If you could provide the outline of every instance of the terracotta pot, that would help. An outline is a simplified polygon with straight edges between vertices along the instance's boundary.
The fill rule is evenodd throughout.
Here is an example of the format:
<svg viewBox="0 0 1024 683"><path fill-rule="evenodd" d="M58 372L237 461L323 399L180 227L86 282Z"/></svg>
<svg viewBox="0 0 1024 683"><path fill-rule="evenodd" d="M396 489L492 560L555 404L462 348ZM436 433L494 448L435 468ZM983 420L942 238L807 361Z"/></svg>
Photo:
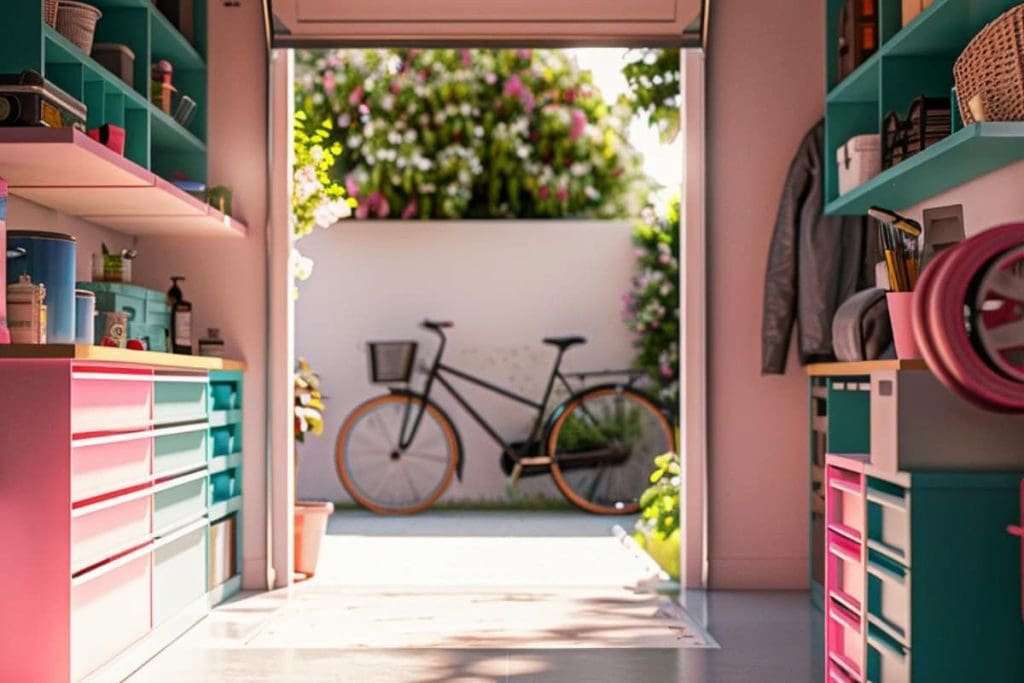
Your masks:
<svg viewBox="0 0 1024 683"><path fill-rule="evenodd" d="M335 509L331 502L300 502L296 501L294 511L294 571L308 579L315 574L320 551L321 541L326 533L329 517Z"/></svg>

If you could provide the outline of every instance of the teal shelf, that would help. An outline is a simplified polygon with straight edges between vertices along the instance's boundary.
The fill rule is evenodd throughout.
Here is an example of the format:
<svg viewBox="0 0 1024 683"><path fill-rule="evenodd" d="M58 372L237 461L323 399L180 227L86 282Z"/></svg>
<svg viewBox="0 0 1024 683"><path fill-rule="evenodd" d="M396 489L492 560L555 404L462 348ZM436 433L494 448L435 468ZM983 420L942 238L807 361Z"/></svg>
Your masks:
<svg viewBox="0 0 1024 683"><path fill-rule="evenodd" d="M241 509L242 501L242 496L239 495L225 501L212 503L208 508L208 516L211 522L215 522L220 519L230 514L237 512Z"/></svg>
<svg viewBox="0 0 1024 683"><path fill-rule="evenodd" d="M850 103L877 102L879 97L879 84L881 69L881 59L879 53L875 53L828 93L827 102L832 103Z"/></svg>
<svg viewBox="0 0 1024 683"><path fill-rule="evenodd" d="M151 103L118 77L83 52L66 38L48 25L43 27L43 33L47 44L46 59L48 65L81 65L84 69L83 75L85 82L102 81L108 90L125 96L136 106L147 110L152 108Z"/></svg>
<svg viewBox="0 0 1024 683"><path fill-rule="evenodd" d="M214 474L228 470L237 468L241 466L243 461L243 453L234 453L234 454L223 456L215 456L210 459L208 463L208 470L210 474Z"/></svg>
<svg viewBox="0 0 1024 683"><path fill-rule="evenodd" d="M910 206L976 178L1020 160L1024 158L1024 122L977 123L959 131L877 176L827 204L825 212L832 215L863 215L872 206L876 205L898 209Z"/></svg>
<svg viewBox="0 0 1024 683"><path fill-rule="evenodd" d="M196 49L159 10L154 8L151 17L151 53L153 61L164 59L170 61L174 68L176 73L183 70L201 70L206 68L205 60Z"/></svg>
<svg viewBox="0 0 1024 683"><path fill-rule="evenodd" d="M1020 0L936 0L905 27L901 27L901 3L896 0L879 1L880 48L855 71L829 89L826 96L825 169L826 214L834 215L863 215L872 204L902 209L1024 158L1023 130L1020 123L989 123L958 132L840 197L838 190L838 172L835 152L853 136L881 133L881 121L890 111L905 115L914 97L950 98L954 83L953 65L964 48L985 25L1018 4ZM844 0L826 0L826 68L828 83L835 83L838 18Z"/></svg>
<svg viewBox="0 0 1024 683"><path fill-rule="evenodd" d="M190 152L206 154L206 144L192 133L183 127L176 121L154 105L150 103L150 108L152 116L152 143L154 148L179 152Z"/></svg>

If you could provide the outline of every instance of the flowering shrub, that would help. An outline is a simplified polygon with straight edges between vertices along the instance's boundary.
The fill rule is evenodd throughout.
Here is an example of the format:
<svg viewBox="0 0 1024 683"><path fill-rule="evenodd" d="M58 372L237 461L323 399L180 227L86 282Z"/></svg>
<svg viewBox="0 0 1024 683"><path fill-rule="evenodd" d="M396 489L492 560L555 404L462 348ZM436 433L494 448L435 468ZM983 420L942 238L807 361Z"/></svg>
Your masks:
<svg viewBox="0 0 1024 683"><path fill-rule="evenodd" d="M324 407L319 376L313 372L307 361L299 358L298 367L294 375L294 437L297 442L303 442L307 433L311 433L318 436L323 434L323 413Z"/></svg>
<svg viewBox="0 0 1024 683"><path fill-rule="evenodd" d="M657 388L659 398L670 406L677 406L679 390L679 291L678 287L679 257L680 200L676 198L669 202L666 215L659 218L652 209L645 210L643 221L636 226L633 236L638 269L633 279L631 291L623 295L623 316L628 328L636 334L635 347L638 351L633 365L646 371Z"/></svg>
<svg viewBox="0 0 1024 683"><path fill-rule="evenodd" d="M351 215L356 202L352 197L346 198L346 189L332 180L331 173L342 147L329 139L333 125L329 118L310 132L310 121L305 112L296 111L293 127L293 149L294 157L292 194L291 199L293 236L297 239L308 234L316 227L326 228ZM292 256L292 267L297 280L306 280L311 276L314 262L293 247Z"/></svg>
<svg viewBox="0 0 1024 683"><path fill-rule="evenodd" d="M666 143L672 142L678 134L681 126L680 110L681 96L680 82L681 54L679 48L640 48L629 51L623 73L631 89L629 104L632 112L646 116L649 124L658 129L662 141Z"/></svg>
<svg viewBox="0 0 1024 683"><path fill-rule="evenodd" d="M359 203L355 213L359 218L614 217L636 215L631 204L642 184L638 156L623 136L631 113L625 103L608 106L592 83L589 72L580 71L573 60L556 50L503 50L477 49L443 50L383 49L298 52L296 86L297 108L313 120L332 120L333 124L325 133L338 162L332 174Z"/></svg>

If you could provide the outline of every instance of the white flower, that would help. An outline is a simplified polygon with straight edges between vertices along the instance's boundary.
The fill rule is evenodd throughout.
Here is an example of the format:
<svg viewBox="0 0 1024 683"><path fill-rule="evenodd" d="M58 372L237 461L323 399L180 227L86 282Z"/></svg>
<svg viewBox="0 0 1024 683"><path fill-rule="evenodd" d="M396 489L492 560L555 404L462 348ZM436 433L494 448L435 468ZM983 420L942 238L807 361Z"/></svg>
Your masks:
<svg viewBox="0 0 1024 683"><path fill-rule="evenodd" d="M291 264L293 269L294 277L299 280L306 280L312 275L314 264L311 258L305 257L297 250L293 248L291 259Z"/></svg>
<svg viewBox="0 0 1024 683"><path fill-rule="evenodd" d="M587 185L584 189L584 193L589 200L595 201L600 198L600 194L592 185Z"/></svg>

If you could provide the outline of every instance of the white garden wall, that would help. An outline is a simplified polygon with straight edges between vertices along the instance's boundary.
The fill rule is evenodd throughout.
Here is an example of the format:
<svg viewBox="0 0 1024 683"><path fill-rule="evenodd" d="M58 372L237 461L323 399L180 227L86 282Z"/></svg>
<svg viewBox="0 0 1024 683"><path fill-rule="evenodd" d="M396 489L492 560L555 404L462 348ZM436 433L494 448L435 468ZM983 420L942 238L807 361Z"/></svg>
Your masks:
<svg viewBox="0 0 1024 683"><path fill-rule="evenodd" d="M299 242L300 251L316 260L312 278L299 284L300 297L296 303L296 356L307 359L321 377L324 392L328 396L325 435L299 445L298 496L308 499L347 500L334 469L335 437L344 418L358 403L384 390L368 383L365 342L382 339L415 339L421 342L420 358L432 357L437 342L416 325L425 317L454 320L445 357L450 365L490 378L523 394L539 398L555 352L539 340L546 335L582 333L590 342L568 351L563 368L573 370L627 367L632 357L631 338L620 319L620 295L628 289L634 261L629 223L577 221L462 221L454 222L348 222L312 234ZM498 466L499 449L441 388L434 394L459 427L467 453L463 480L449 490L446 500L504 500L507 482ZM530 414L523 406L469 387L465 393L505 436L520 438L529 431ZM523 496L559 495L546 479L523 481L518 489Z"/></svg>

